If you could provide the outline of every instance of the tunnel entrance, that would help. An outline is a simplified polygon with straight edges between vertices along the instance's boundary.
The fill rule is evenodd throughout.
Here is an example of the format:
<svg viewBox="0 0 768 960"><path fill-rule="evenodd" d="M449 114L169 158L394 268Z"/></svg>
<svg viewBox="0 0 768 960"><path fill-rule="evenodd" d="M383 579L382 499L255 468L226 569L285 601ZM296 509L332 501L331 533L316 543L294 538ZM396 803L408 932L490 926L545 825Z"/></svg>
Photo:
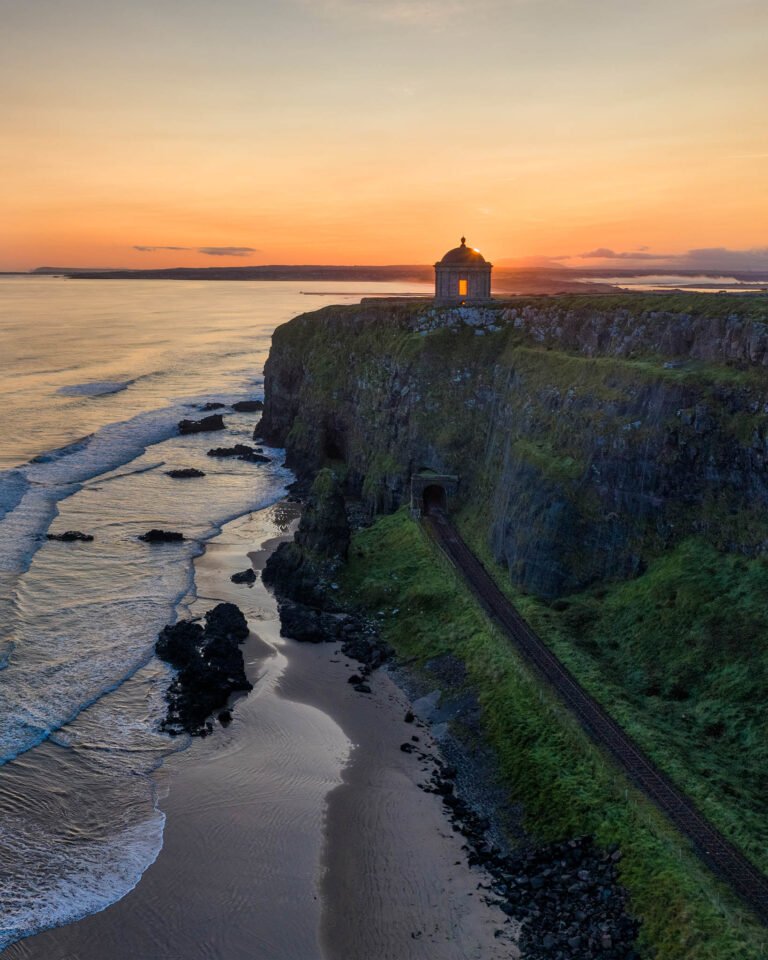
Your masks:
<svg viewBox="0 0 768 960"><path fill-rule="evenodd" d="M436 511L447 512L451 499L458 493L459 479L456 475L443 474L425 467L418 472L411 475L411 511L414 518Z"/></svg>
<svg viewBox="0 0 768 960"><path fill-rule="evenodd" d="M433 483L424 488L422 496L422 508L425 515L433 512L440 511L445 512L447 507L447 496L445 487L440 484Z"/></svg>

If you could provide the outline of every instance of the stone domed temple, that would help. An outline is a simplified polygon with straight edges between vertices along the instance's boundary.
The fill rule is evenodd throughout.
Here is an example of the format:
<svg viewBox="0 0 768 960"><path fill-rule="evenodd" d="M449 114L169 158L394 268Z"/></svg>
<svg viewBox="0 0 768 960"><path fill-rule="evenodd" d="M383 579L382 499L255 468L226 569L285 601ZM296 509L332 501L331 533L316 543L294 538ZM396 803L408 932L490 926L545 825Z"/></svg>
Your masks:
<svg viewBox="0 0 768 960"><path fill-rule="evenodd" d="M461 245L448 251L435 265L435 300L455 303L485 301L491 300L491 276L492 264L488 262L478 250L466 246L466 237L461 237Z"/></svg>

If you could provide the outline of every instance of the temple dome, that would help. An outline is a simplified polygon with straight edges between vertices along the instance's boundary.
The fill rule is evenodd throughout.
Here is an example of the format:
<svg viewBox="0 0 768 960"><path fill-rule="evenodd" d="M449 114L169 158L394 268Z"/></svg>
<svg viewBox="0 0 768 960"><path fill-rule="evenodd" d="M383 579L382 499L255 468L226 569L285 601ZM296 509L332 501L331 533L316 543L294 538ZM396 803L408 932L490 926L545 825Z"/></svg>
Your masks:
<svg viewBox="0 0 768 960"><path fill-rule="evenodd" d="M466 246L466 238L462 237L460 246L450 250L434 265L435 273L435 300L441 303L457 303L486 302L491 299L491 278L492 264L486 260L478 250Z"/></svg>
<svg viewBox="0 0 768 960"><path fill-rule="evenodd" d="M461 245L448 251L439 262L440 264L453 265L480 266L487 262L481 253L477 250L466 246L466 240L463 236L461 239Z"/></svg>

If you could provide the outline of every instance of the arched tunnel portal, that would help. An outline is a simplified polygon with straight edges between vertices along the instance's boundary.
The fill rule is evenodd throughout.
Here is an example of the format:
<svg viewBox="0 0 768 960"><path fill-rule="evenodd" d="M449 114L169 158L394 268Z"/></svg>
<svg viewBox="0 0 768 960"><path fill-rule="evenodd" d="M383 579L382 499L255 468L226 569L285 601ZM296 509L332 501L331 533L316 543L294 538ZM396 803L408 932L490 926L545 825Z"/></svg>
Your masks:
<svg viewBox="0 0 768 960"><path fill-rule="evenodd" d="M459 479L456 475L440 474L432 470L424 469L411 476L411 513L416 517L438 510L445 511L449 509L451 499L457 494Z"/></svg>

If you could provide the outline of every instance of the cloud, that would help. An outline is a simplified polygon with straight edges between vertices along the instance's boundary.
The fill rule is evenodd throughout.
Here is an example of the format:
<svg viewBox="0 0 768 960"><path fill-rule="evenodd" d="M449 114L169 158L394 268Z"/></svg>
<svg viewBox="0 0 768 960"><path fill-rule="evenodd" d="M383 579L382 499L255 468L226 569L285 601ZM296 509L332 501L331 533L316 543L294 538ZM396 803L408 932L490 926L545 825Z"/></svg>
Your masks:
<svg viewBox="0 0 768 960"><path fill-rule="evenodd" d="M177 246L160 246L138 245L134 245L133 249L142 252L153 252L165 250L178 251L187 251L194 248L192 248Z"/></svg>
<svg viewBox="0 0 768 960"><path fill-rule="evenodd" d="M600 247L588 252L578 254L577 257L581 259L602 259L625 260L662 260L667 259L673 255L667 254L655 254L646 252L648 248L642 247L635 251L616 252L610 248Z"/></svg>
<svg viewBox="0 0 768 960"><path fill-rule="evenodd" d="M631 261L636 264L651 261L657 267L667 269L702 270L755 270L764 271L768 270L768 246L741 250L735 250L723 247L695 248L679 254L661 253L649 253L647 247L641 247L636 250L618 252L606 247L600 247L590 251L576 255L573 259L593 259Z"/></svg>
<svg viewBox="0 0 768 960"><path fill-rule="evenodd" d="M244 257L259 252L256 248L235 246L213 247L191 247L159 245L134 245L133 249L140 252L144 252L153 253L159 251L181 251L194 252L209 256L236 257Z"/></svg>
<svg viewBox="0 0 768 960"><path fill-rule="evenodd" d="M226 246L228 247L204 247L198 248L197 252L210 256L243 257L259 252L257 249L249 247Z"/></svg>

